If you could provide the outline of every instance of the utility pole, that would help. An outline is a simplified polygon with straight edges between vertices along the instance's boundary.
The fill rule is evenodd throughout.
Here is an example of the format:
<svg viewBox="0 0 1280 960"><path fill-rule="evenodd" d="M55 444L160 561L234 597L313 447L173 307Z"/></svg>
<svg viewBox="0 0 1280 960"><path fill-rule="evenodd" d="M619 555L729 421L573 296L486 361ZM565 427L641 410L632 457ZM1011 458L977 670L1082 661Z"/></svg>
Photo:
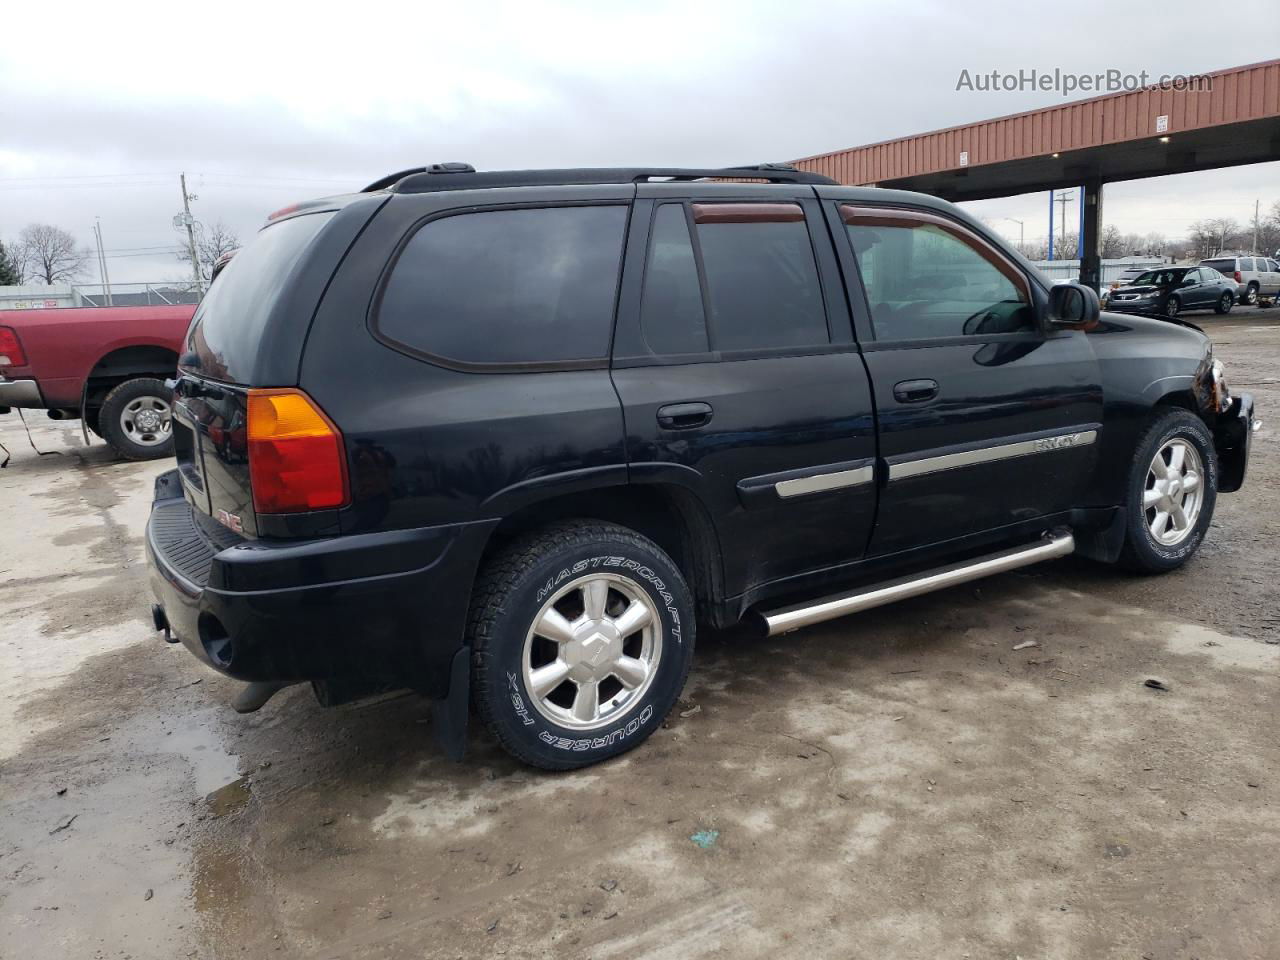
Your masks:
<svg viewBox="0 0 1280 960"><path fill-rule="evenodd" d="M1066 229L1066 205L1076 199L1068 192L1064 192L1054 197L1054 202L1061 204L1061 212L1060 216L1061 224L1061 238L1060 245L1062 249L1059 254L1065 253ZM1080 242L1078 237L1077 246L1079 249ZM1078 248L1077 256L1080 252Z"/></svg>
<svg viewBox="0 0 1280 960"><path fill-rule="evenodd" d="M95 217L94 233L96 239L101 281L103 286L106 305L113 306L110 284L99 218Z"/></svg>
<svg viewBox="0 0 1280 960"><path fill-rule="evenodd" d="M197 293L202 290L203 284L194 236L194 220L191 214L189 202L196 197L188 193L185 178L185 171L180 176L184 212L183 219L187 232L189 251Z"/></svg>
<svg viewBox="0 0 1280 960"><path fill-rule="evenodd" d="M1260 199L1255 199L1255 206L1254 227L1253 236L1253 244L1251 250L1252 253L1257 254L1259 245L1260 205Z"/></svg>
<svg viewBox="0 0 1280 960"><path fill-rule="evenodd" d="M1006 217L1005 219L1018 224L1020 228L1020 233L1019 252L1025 256L1025 221L1010 217Z"/></svg>

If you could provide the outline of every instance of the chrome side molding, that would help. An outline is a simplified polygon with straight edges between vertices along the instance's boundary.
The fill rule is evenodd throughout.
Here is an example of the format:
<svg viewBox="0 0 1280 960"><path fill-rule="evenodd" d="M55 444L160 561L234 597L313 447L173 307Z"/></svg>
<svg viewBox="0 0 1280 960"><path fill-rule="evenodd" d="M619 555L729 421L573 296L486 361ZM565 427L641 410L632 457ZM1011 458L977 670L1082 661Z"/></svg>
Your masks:
<svg viewBox="0 0 1280 960"><path fill-rule="evenodd" d="M889 464L889 480L895 480L984 463L1051 452L1096 443L1098 432L1095 428L1027 440L1001 444L972 450Z"/></svg>
<svg viewBox="0 0 1280 960"><path fill-rule="evenodd" d="M874 467L869 465L857 468L780 481L775 484L775 489L779 497L786 498L854 486L869 484L874 481Z"/></svg>
<svg viewBox="0 0 1280 960"><path fill-rule="evenodd" d="M793 605L762 614L769 636L790 632L810 625L1036 563L1069 555L1076 547L1071 532L1057 531L1032 544L1005 550L960 563L945 566L920 574L861 589L855 592L829 596L811 603Z"/></svg>

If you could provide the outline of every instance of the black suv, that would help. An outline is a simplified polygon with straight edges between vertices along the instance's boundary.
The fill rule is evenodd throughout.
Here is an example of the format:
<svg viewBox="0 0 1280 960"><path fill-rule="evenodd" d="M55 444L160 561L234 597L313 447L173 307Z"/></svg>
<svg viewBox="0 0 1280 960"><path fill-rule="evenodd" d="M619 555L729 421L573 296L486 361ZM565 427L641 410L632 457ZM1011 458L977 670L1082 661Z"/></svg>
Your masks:
<svg viewBox="0 0 1280 960"><path fill-rule="evenodd" d="M1070 552L1157 573L1184 563L1208 530L1216 495L1242 486L1254 423L1251 397L1230 396L1208 337L1185 321L1101 314L1095 292L1078 285L1053 286L996 235L951 205L919 194L846 186L786 167L485 172L453 164L400 172L358 193L281 210L225 268L193 319L174 390L176 469L158 478L147 536L159 628L218 671L249 682L238 708L254 709L282 684L309 680L325 705L400 687L436 698L437 732L459 756L471 701L504 747L530 764L563 770L632 748L656 729L679 696L691 663L696 622L725 627L747 618L772 634Z"/></svg>

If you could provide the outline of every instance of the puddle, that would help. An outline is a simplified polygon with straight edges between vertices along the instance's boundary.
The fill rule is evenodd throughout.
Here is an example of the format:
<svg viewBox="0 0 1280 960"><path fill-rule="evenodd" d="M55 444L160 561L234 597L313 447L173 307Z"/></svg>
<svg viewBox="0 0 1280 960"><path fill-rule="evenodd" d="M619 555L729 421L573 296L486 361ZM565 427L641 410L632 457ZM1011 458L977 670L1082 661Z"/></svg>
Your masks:
<svg viewBox="0 0 1280 960"><path fill-rule="evenodd" d="M249 777L242 777L209 793L205 798L211 817L220 818L236 812L246 804L251 796Z"/></svg>
<svg viewBox="0 0 1280 960"><path fill-rule="evenodd" d="M185 714L141 714L134 717L121 727L116 736L131 746L147 751L179 756L188 764L193 782L193 795L203 797L230 786L241 779L238 756L227 750L217 729L217 710L204 710Z"/></svg>

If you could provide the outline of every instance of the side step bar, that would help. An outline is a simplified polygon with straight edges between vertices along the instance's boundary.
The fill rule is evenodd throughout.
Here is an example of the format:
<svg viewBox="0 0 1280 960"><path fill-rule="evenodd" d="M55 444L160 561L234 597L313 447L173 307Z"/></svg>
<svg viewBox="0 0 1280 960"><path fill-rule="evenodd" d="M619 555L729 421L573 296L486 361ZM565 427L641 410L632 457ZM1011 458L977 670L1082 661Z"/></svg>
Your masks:
<svg viewBox="0 0 1280 960"><path fill-rule="evenodd" d="M1068 555L1074 551L1075 543L1071 533L1058 531L1047 535L1036 543L994 553L968 561L941 567L927 572L862 589L856 592L829 596L814 602L794 605L763 614L769 637L786 633L814 624L999 573Z"/></svg>

